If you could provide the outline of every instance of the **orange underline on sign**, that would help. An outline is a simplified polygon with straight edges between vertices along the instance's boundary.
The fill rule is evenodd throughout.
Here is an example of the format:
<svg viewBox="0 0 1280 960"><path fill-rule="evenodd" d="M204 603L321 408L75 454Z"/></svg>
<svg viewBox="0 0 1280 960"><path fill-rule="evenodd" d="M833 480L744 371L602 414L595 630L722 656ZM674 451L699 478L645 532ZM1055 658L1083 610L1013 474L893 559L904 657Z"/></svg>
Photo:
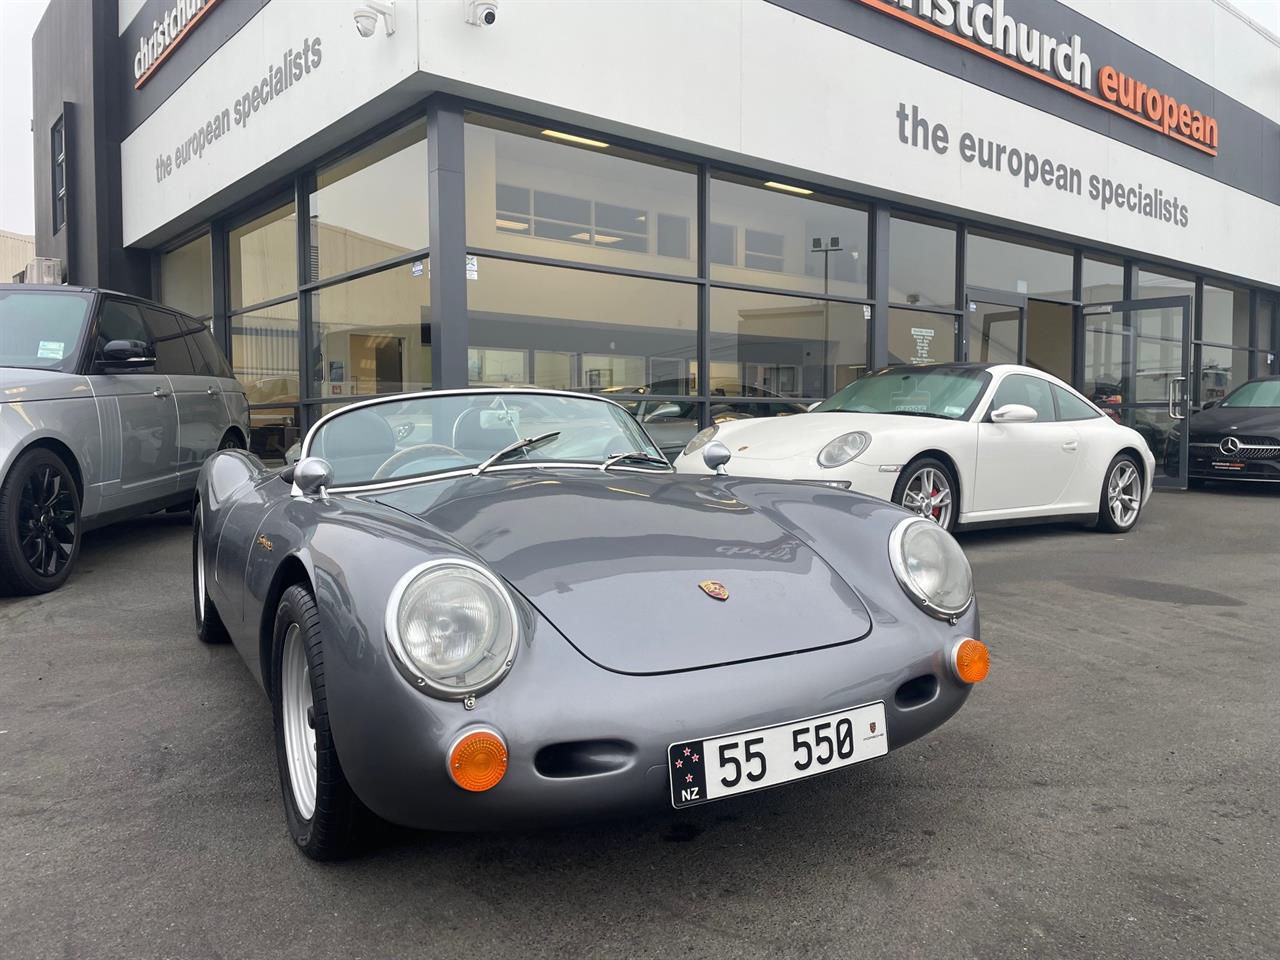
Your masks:
<svg viewBox="0 0 1280 960"><path fill-rule="evenodd" d="M917 28L934 35L1078 98L1092 105L1111 111L1115 114L1212 156L1217 157L1217 150L1173 130L1165 131L1162 126L1112 103L1094 96L1080 89L1009 58L997 51L974 42L918 17L910 12L887 5L888 0L856 0L860 3Z"/></svg>
<svg viewBox="0 0 1280 960"><path fill-rule="evenodd" d="M219 0L207 0L206 4L188 21L175 37L172 37L168 46L136 81L134 89L140 89L148 80L153 73L161 66L187 35L216 4Z"/></svg>

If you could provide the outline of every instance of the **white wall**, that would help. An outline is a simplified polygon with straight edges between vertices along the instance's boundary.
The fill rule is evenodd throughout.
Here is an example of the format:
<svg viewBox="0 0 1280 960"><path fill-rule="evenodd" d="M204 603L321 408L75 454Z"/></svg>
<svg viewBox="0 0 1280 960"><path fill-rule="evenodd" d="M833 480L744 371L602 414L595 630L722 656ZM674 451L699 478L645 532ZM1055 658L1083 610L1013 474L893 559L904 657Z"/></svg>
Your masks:
<svg viewBox="0 0 1280 960"><path fill-rule="evenodd" d="M1225 3L1211 0L1063 0L1070 7L1280 124L1280 40L1258 28Z"/></svg>

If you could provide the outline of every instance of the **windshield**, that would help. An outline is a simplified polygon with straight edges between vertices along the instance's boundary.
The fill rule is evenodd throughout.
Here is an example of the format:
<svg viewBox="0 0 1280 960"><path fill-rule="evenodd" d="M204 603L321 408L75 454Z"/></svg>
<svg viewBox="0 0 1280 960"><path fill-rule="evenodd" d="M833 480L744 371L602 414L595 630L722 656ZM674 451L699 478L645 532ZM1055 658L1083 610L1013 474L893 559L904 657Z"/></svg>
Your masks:
<svg viewBox="0 0 1280 960"><path fill-rule="evenodd" d="M815 408L815 412L853 412L925 416L956 420L968 418L990 379L990 374L981 369L911 367L886 370L853 382Z"/></svg>
<svg viewBox="0 0 1280 960"><path fill-rule="evenodd" d="M1246 383L1230 394L1219 404L1220 407L1243 408L1273 408L1280 407L1280 380L1259 380Z"/></svg>
<svg viewBox="0 0 1280 960"><path fill-rule="evenodd" d="M571 463L601 465L610 457L633 452L662 460L662 466L627 461L626 466L644 469L666 468L666 461L632 417L613 403L581 397L492 391L472 394L436 395L429 394L349 409L318 425L307 442L307 455L325 458L332 466L335 486L404 478L476 467L519 440L559 434L527 448L509 452L498 463Z"/></svg>
<svg viewBox="0 0 1280 960"><path fill-rule="evenodd" d="M88 314L91 297L83 293L51 291L24 290L19 287L0 291L0 367L21 367L71 372L76 368L77 352Z"/></svg>

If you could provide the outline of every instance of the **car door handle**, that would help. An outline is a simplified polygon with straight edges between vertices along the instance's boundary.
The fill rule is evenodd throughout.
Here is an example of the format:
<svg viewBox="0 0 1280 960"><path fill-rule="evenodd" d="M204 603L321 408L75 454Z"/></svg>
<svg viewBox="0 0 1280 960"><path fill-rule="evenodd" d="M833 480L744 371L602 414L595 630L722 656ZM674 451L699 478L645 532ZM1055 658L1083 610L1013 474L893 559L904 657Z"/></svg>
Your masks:
<svg viewBox="0 0 1280 960"><path fill-rule="evenodd" d="M1075 452L1078 448L1078 440L1069 440L1062 443L1062 450L1070 452Z"/></svg>
<svg viewBox="0 0 1280 960"><path fill-rule="evenodd" d="M153 392L153 396L160 399L166 398L171 394L162 388L157 387Z"/></svg>

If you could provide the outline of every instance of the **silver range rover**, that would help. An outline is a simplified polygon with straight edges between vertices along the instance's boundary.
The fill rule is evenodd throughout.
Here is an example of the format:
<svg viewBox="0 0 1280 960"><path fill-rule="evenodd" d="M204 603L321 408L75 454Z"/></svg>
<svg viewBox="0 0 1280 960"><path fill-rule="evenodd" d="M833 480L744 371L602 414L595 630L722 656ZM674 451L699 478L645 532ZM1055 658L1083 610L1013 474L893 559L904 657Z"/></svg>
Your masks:
<svg viewBox="0 0 1280 960"><path fill-rule="evenodd" d="M0 284L0 593L33 594L55 589L66 580L76 560L83 531L120 519L167 508L182 510L190 506L203 461L216 450L247 445L249 407L243 390L203 323L154 303L110 292L71 287Z"/></svg>

